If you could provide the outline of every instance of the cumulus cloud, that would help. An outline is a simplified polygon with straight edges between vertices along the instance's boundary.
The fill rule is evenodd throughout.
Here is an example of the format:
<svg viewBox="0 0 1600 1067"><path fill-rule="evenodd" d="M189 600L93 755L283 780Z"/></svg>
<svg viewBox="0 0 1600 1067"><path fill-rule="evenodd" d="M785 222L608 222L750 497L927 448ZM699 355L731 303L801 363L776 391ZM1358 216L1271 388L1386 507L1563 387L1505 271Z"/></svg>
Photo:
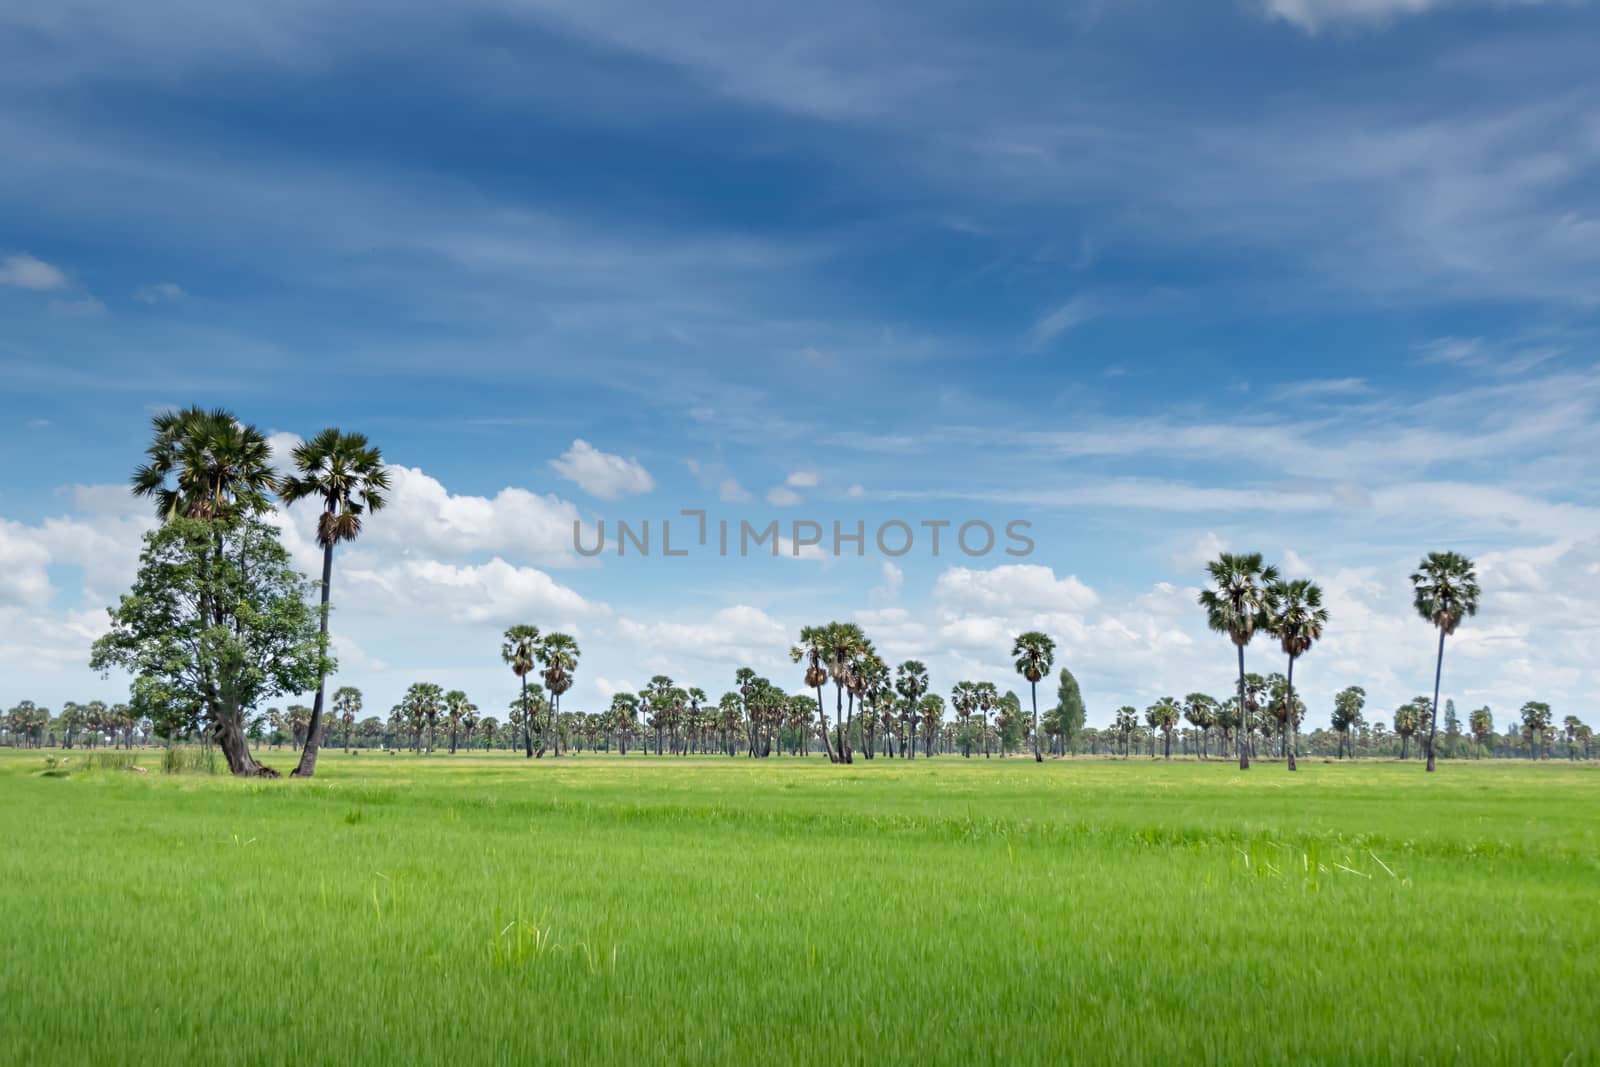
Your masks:
<svg viewBox="0 0 1600 1067"><path fill-rule="evenodd" d="M59 268L27 254L17 254L0 259L0 285L39 291L59 289L66 286L67 278Z"/></svg>
<svg viewBox="0 0 1600 1067"><path fill-rule="evenodd" d="M954 609L989 614L1004 614L1024 612L1067 612L1088 610L1099 602L1098 595L1074 575L1057 579L1051 567L1027 564L1000 566L986 571L957 567L945 571L936 581L934 592L937 599Z"/></svg>
<svg viewBox="0 0 1600 1067"><path fill-rule="evenodd" d="M815 488L819 483L819 476L817 472L809 470L801 470L790 473L785 481L788 486L794 488Z"/></svg>
<svg viewBox="0 0 1600 1067"><path fill-rule="evenodd" d="M603 452L581 439L576 439L569 450L548 465L562 478L574 482L591 495L604 500L613 500L622 496L651 492L655 486L653 478L637 460Z"/></svg>
<svg viewBox="0 0 1600 1067"><path fill-rule="evenodd" d="M803 501L802 497L795 491L787 487L774 487L768 491L766 498L769 504L780 507L791 507L800 505Z"/></svg>
<svg viewBox="0 0 1600 1067"><path fill-rule="evenodd" d="M733 503L749 501L752 497L750 493L741 486L735 479L730 477L722 480L718 487L719 499L725 503Z"/></svg>

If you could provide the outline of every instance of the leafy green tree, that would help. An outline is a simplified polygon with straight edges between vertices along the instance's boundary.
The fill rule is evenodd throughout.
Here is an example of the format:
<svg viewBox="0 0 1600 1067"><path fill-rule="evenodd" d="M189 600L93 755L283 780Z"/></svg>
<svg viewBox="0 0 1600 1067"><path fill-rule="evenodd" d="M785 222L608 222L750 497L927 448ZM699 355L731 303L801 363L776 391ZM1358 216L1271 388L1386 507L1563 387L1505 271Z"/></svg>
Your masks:
<svg viewBox="0 0 1600 1067"><path fill-rule="evenodd" d="M1434 772L1438 705L1445 638L1454 632L1465 617L1476 616L1480 594L1473 563L1469 558L1454 552L1433 552L1424 558L1410 579L1414 587L1414 606L1419 615L1428 620L1438 629L1439 636L1434 693L1430 713L1427 747L1427 771Z"/></svg>
<svg viewBox="0 0 1600 1067"><path fill-rule="evenodd" d="M1269 590L1279 577L1276 567L1265 565L1260 553L1243 554L1223 553L1207 567L1213 587L1199 593L1199 604L1206 612L1210 630L1228 635L1237 649L1241 714L1239 765L1242 770L1249 768L1249 745L1245 742L1250 730L1244 656L1244 649L1258 629L1267 629L1271 626Z"/></svg>
<svg viewBox="0 0 1600 1067"><path fill-rule="evenodd" d="M521 687L520 725L523 730L526 758L533 758L532 727L533 720L529 703L527 676L536 666L540 635L538 628L527 624L519 624L508 627L503 636L502 659L519 679Z"/></svg>
<svg viewBox="0 0 1600 1067"><path fill-rule="evenodd" d="M384 506L390 481L379 449L370 445L365 435L328 428L294 448L291 459L296 472L282 478L278 493L288 505L310 498L323 504L317 530L317 542L323 551L320 591L320 635L326 653L333 555L336 544L354 541L361 531L362 515L379 511ZM326 677L319 678L304 749L293 775L297 777L313 777L321 740Z"/></svg>
<svg viewBox="0 0 1600 1067"><path fill-rule="evenodd" d="M1445 711L1444 716L1446 736L1444 748L1446 755L1454 758L1459 756L1459 748L1463 734L1461 721L1457 713L1453 699L1446 699L1445 704Z"/></svg>
<svg viewBox="0 0 1600 1067"><path fill-rule="evenodd" d="M277 773L255 762L244 733L248 709L275 695L306 691L328 665L321 649L315 613L308 603L309 582L293 570L275 528L250 515L232 519L175 518L146 536L139 569L132 591L110 610L111 629L92 646L91 667L104 673L118 667L134 675L134 703L164 737L203 727L221 748L232 773L242 776L273 776Z"/></svg>
<svg viewBox="0 0 1600 1067"><path fill-rule="evenodd" d="M1032 706L1033 738L1033 749L1036 762L1043 762L1039 739L1040 735L1037 702L1037 684L1054 666L1055 642L1047 635L1038 631L1029 631L1017 636L1013 644L1012 654L1017 672L1029 681Z"/></svg>
<svg viewBox="0 0 1600 1067"><path fill-rule="evenodd" d="M1063 665L1058 674L1057 702L1053 711L1057 732L1060 738L1060 753L1064 756L1073 750L1078 736L1084 729L1087 713L1078 683L1070 670Z"/></svg>

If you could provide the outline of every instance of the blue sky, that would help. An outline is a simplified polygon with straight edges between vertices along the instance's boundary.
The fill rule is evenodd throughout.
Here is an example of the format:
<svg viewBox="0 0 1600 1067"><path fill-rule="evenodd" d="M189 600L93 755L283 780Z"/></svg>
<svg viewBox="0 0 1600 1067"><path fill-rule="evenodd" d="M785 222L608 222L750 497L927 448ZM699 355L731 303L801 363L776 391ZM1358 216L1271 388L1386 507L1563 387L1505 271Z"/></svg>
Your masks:
<svg viewBox="0 0 1600 1067"><path fill-rule="evenodd" d="M963 676L1009 682L1008 635L1034 625L1056 633L1100 723L1117 705L1228 685L1229 649L1204 632L1192 601L1202 559L1222 546L1257 549L1329 587L1334 625L1302 670L1315 722L1342 685L1365 684L1380 714L1428 687L1431 635L1409 612L1405 575L1425 550L1451 547L1481 558L1486 610L1452 645L1446 690L1508 715L1527 698L1591 717L1600 553L1592 463L1600 398L1600 86L1590 54L1600 15L1591 3L1299 0L960 5L649 3L481 0L455 5L68 1L0 11L0 703L117 696L84 665L106 602L126 585L147 515L119 489L142 450L151 411L174 404L226 405L286 442L331 424L370 433L398 469L402 491L335 572L342 671L382 711L418 678L464 686L484 708L510 699L495 635L513 620L573 629L585 650L575 702L588 708L660 671L718 693L741 662L798 685L782 655L801 622L856 617L890 656L928 659L941 691ZM753 560L575 558L570 522L671 517L684 507L750 521L1029 520L1038 547L1031 557ZM288 537L309 560L309 516L289 516Z"/></svg>

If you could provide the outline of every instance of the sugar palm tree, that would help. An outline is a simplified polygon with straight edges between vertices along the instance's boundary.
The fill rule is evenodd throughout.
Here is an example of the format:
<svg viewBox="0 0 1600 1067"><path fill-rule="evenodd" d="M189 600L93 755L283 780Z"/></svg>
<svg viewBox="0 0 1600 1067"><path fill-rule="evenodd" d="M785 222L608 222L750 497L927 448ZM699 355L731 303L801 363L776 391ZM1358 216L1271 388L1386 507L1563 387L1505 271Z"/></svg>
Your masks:
<svg viewBox="0 0 1600 1067"><path fill-rule="evenodd" d="M1207 739L1210 729L1216 725L1217 701L1206 693L1194 692L1185 696L1183 705L1184 717L1198 730L1200 745L1200 756L1202 760L1208 759L1207 746Z"/></svg>
<svg viewBox="0 0 1600 1067"><path fill-rule="evenodd" d="M362 709L362 692L354 686L344 686L335 691L332 706L344 728L344 746L347 753L350 749L350 738L351 730Z"/></svg>
<svg viewBox="0 0 1600 1067"><path fill-rule="evenodd" d="M1423 715L1427 713L1429 705L1426 696L1420 696L1396 709L1393 722L1394 732L1402 738L1401 759L1406 760L1410 738L1415 735L1421 724Z"/></svg>
<svg viewBox="0 0 1600 1067"><path fill-rule="evenodd" d="M1267 595L1270 603L1269 628L1279 639L1281 647L1288 657L1286 689L1284 736L1288 770L1296 771L1296 724L1293 677L1296 660L1311 648L1320 637L1329 619L1329 613L1322 605L1322 591L1315 583L1304 579L1274 582Z"/></svg>
<svg viewBox="0 0 1600 1067"><path fill-rule="evenodd" d="M152 418L154 437L147 449L147 461L136 469L131 481L134 495L154 499L158 517L164 522L178 517L228 520L247 514L267 511L275 478L270 466L270 449L264 435L253 426L241 423L227 410L192 408L163 411Z"/></svg>
<svg viewBox="0 0 1600 1067"><path fill-rule="evenodd" d="M850 688L857 660L869 650L870 645L860 627L853 623L830 622L826 628L826 666L836 688L836 711L834 724L837 735L836 746L840 761L848 764L853 763L853 754L849 741L849 724L843 704L844 692ZM852 690L848 717L853 718L854 694Z"/></svg>
<svg viewBox="0 0 1600 1067"><path fill-rule="evenodd" d="M1033 746L1036 762L1042 762L1039 740L1039 728L1036 685L1052 669L1055 649L1055 643L1050 637L1040 631L1029 631L1017 636L1014 642L1012 652L1017 672L1029 681L1033 722Z"/></svg>
<svg viewBox="0 0 1600 1067"><path fill-rule="evenodd" d="M1490 741L1494 734L1494 721L1491 709L1486 706L1470 713L1469 718L1469 730L1477 746L1477 758L1481 759L1483 747Z"/></svg>
<svg viewBox="0 0 1600 1067"><path fill-rule="evenodd" d="M1339 733L1341 739L1340 758L1347 754L1353 759L1355 754L1351 741L1351 731L1361 723L1365 697L1364 689L1359 686L1349 686L1340 692L1336 697L1331 723L1335 731Z"/></svg>
<svg viewBox="0 0 1600 1067"><path fill-rule="evenodd" d="M467 717L476 714L476 707L462 690L452 690L445 694L444 699L445 712L450 731L450 754L455 754L458 732L463 726ZM470 727L467 734L470 738Z"/></svg>
<svg viewBox="0 0 1600 1067"><path fill-rule="evenodd" d="M1264 564L1260 553L1242 554L1224 553L1208 565L1208 572L1214 587L1199 593L1199 604L1206 610L1209 629L1228 635L1237 648L1241 713L1239 753L1240 769L1249 769L1248 714L1244 660L1244 648L1252 639L1256 630L1267 628L1271 604L1269 590L1279 577L1275 567Z"/></svg>
<svg viewBox="0 0 1600 1067"><path fill-rule="evenodd" d="M835 751L829 736L829 723L823 702L822 689L830 674L826 664L832 652L832 636L830 631L833 624L821 626L807 626L802 628L798 643L790 649L790 659L796 663L804 662L806 666L804 678L807 687L815 690L817 710L822 730L822 735L830 762L838 763L841 757Z"/></svg>
<svg viewBox="0 0 1600 1067"><path fill-rule="evenodd" d="M538 628L528 624L519 624L508 627L503 636L502 659L519 679L521 686L521 723L524 732L525 758L532 758L534 754L532 742L532 719L528 698L527 676L535 668L540 636Z"/></svg>
<svg viewBox="0 0 1600 1067"><path fill-rule="evenodd" d="M1530 757L1537 760L1545 750L1547 735L1552 723L1552 712L1548 703L1535 701L1531 701L1524 704L1521 710L1522 730L1528 741Z"/></svg>
<svg viewBox="0 0 1600 1067"><path fill-rule="evenodd" d="M361 532L362 516L382 509L390 483L380 450L371 445L365 435L328 428L292 449L293 473L282 478L278 492L288 506L310 497L323 505L317 527L317 542L323 551L320 593L320 639L325 669L320 673L308 741L293 776L308 777L314 775L324 706L329 612L333 553L336 544L354 541Z"/></svg>
<svg viewBox="0 0 1600 1067"><path fill-rule="evenodd" d="M919 660L906 660L897 667L895 687L896 691L906 702L910 739L907 751L909 758L915 759L916 729L919 718L917 713L919 702L929 687L929 676L927 667Z"/></svg>
<svg viewBox="0 0 1600 1067"><path fill-rule="evenodd" d="M1170 760L1171 735L1180 720L1181 710L1177 701L1171 697L1161 697L1149 710L1149 718L1151 725L1163 733L1164 743L1163 759Z"/></svg>
<svg viewBox="0 0 1600 1067"><path fill-rule="evenodd" d="M1410 579L1414 587L1414 606L1417 612L1438 628L1439 636L1434 693L1431 709L1427 749L1427 772L1435 771L1435 746L1438 704L1445 638L1454 632L1464 617L1477 615L1480 594L1473 562L1468 558L1454 552L1433 552L1423 559Z"/></svg>
<svg viewBox="0 0 1600 1067"><path fill-rule="evenodd" d="M560 695L572 687L573 682L571 675L575 671L580 653L576 640L566 633L553 632L545 635L539 643L537 657L543 669L542 678L546 690L551 694L548 718L551 739L555 742L555 754L558 758L561 754L560 738L556 732ZM543 743L538 754L542 755Z"/></svg>

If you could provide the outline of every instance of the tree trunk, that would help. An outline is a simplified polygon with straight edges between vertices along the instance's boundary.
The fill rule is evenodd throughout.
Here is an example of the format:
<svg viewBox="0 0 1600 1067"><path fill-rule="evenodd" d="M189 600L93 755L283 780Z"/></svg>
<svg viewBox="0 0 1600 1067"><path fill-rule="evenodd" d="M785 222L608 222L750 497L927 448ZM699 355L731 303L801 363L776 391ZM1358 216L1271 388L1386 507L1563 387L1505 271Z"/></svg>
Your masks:
<svg viewBox="0 0 1600 1067"><path fill-rule="evenodd" d="M279 772L257 762L250 751L243 729L243 715L239 710L228 709L223 711L211 727L213 735L223 752L231 773L241 777L280 777Z"/></svg>
<svg viewBox="0 0 1600 1067"><path fill-rule="evenodd" d="M1036 762L1042 763L1043 759L1039 743L1039 725L1037 705L1036 681L1030 680L1030 690L1032 709L1033 741L1033 746Z"/></svg>
<svg viewBox="0 0 1600 1067"><path fill-rule="evenodd" d="M1435 771L1435 744L1437 725L1437 718L1440 684L1442 672L1442 658L1446 634L1444 628L1440 627L1439 645L1436 663L1436 675L1428 744L1426 771L1431 772Z"/></svg>
<svg viewBox="0 0 1600 1067"><path fill-rule="evenodd" d="M321 739L320 734L325 700L326 670L319 671L319 680L306 742L302 749L298 765L292 773L293 777L313 777ZM333 547L331 542L324 547L320 601L319 650L322 656L326 658L328 645L328 627Z"/></svg>
<svg viewBox="0 0 1600 1067"><path fill-rule="evenodd" d="M1296 656L1290 655L1288 661L1288 667L1286 683L1286 710L1284 734L1287 753L1287 767L1290 772L1297 771L1295 748L1295 729L1293 673Z"/></svg>
<svg viewBox="0 0 1600 1067"><path fill-rule="evenodd" d="M835 754L832 741L829 736L829 725L825 711L822 686L818 685L816 688L819 717L822 727L822 736L830 763L836 763L840 762Z"/></svg>
<svg viewBox="0 0 1600 1067"><path fill-rule="evenodd" d="M525 749L525 758L532 758L534 754L531 735L532 721L528 704L526 676L521 675L521 701L524 723Z"/></svg>
<svg viewBox="0 0 1600 1067"><path fill-rule="evenodd" d="M1244 740L1247 735L1248 725L1248 710L1246 702L1246 690L1243 645L1236 643L1239 675L1239 732L1239 770L1248 770L1250 766L1249 757L1249 747Z"/></svg>

